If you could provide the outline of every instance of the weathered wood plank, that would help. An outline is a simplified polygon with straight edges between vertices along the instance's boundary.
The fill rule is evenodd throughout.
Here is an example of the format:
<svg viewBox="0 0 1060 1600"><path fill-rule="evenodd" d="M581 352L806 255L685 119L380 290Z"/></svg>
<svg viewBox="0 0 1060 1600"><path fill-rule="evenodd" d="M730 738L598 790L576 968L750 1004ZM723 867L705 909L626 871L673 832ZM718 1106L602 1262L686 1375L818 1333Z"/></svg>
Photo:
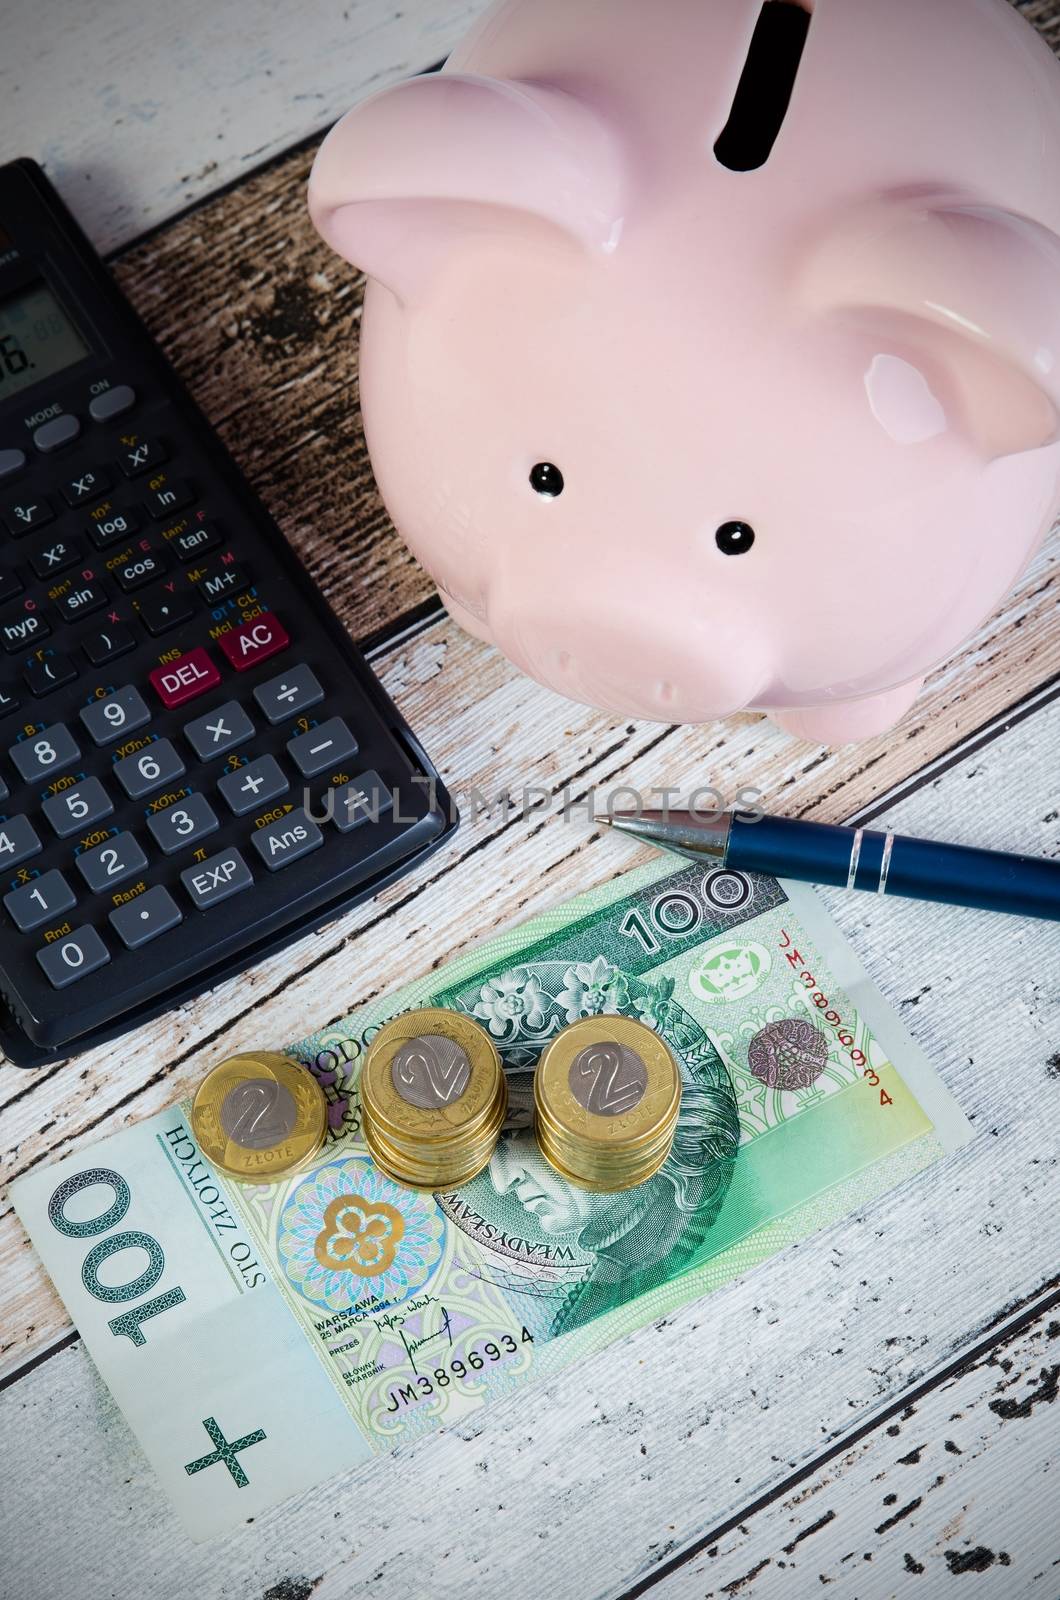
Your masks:
<svg viewBox="0 0 1060 1600"><path fill-rule="evenodd" d="M122 1572L137 1571L142 1600L170 1600L176 1571L185 1590L255 1598L282 1581L319 1578L318 1600L345 1600L364 1581L381 1600L423 1590L440 1600L501 1591L519 1600L539 1592L543 1573L556 1600L621 1592L711 1527L717 1527L828 1444L967 1348L1003 1305L1035 1299L1056 1268L1054 1233L1041 1224L1054 1199L1060 1114L1054 1065L1060 1028L1060 927L831 892L827 902L891 1003L897 1006L969 1114L979 1137L943 1165L717 1294L451 1434L436 1436L306 1496L230 1540L191 1550L78 1345L21 1378L0 1399L0 1427L13 1442L0 1466L0 1492L16 1542L4 1576L14 1595L32 1580L52 1594L109 1595ZM482 870L485 849L465 860L461 895L444 879L405 890L405 904L366 938L350 942L321 989L306 940L281 999L218 1040L129 1103L137 1115L161 1103L215 1051L262 1039L263 1015L325 1016L431 952L468 938L474 906L490 904L502 851ZM976 819L988 818L1001 846L1055 852L1060 703L1052 705L903 801L887 820L909 832L974 834ZM549 901L566 873L570 834L559 824L540 829L535 857L513 829L507 847L517 866L500 884L501 916L521 894ZM50 1113L77 1127L110 1087L72 1068L65 1102L51 1096ZM79 1491L64 1502L64 1538L58 1542L33 1510L56 1463ZM53 1336L64 1325L54 1301L38 1290L32 1314ZM188 1016L175 1019L169 1059L202 1037ZM14 1262L4 1268L9 1294L40 1273L25 1247L25 1278ZM595 845L605 872L625 864L619 841ZM97 1129L118 1127L125 1112L115 1106ZM510 723L493 721L493 743L502 742ZM168 1058L158 1053L147 1066L165 1072Z"/></svg>
<svg viewBox="0 0 1060 1600"><path fill-rule="evenodd" d="M599 841L585 819L586 797L621 784L690 791L710 782L729 797L754 784L776 810L840 821L950 747L964 724L962 697L973 693L981 720L1008 707L1028 654L974 642L963 665L939 675L900 740L883 739L832 753L797 744L759 720L739 719L704 730L621 723L562 701L520 676L501 656L472 641L446 620L381 661L385 681L434 754L444 778L465 801L465 825L446 852L410 879L202 999L62 1068L30 1076L0 1068L4 1182L91 1134L98 1137L188 1091L215 1059L256 1042L280 1043L305 1031L307 1017L321 1023L498 930L621 869L638 857L618 840ZM18 1362L54 1338L66 1319L45 1292L8 1204L0 1212L0 1271L9 1287L0 1364ZM547 792L559 797L548 813L475 815L474 790L493 802L506 793L520 803L526 785L536 806ZM1060 666L1060 614L1036 616L1037 650ZM1060 568L1060 541L1053 541L1032 574L1032 591L1048 596ZM981 838L980 813L956 811L938 830L961 843ZM1034 720L1052 739L1053 772L1058 761L1055 711ZM1043 825L1029 849L1055 850L1056 829ZM565 788L579 807L565 823L561 812ZM1013 839L1021 819L1009 817Z"/></svg>
<svg viewBox="0 0 1060 1600"><path fill-rule="evenodd" d="M942 1594L950 1577L976 1573L975 1600L1024 1600L1060 1590L1060 1534L1046 1507L1060 1444L1055 1406L1060 1375L1060 1309L1054 1304L962 1371L949 1378L785 1495L709 1546L651 1590L654 1600L788 1600L820 1590L864 1600L892 1600L896 1594Z"/></svg>
<svg viewBox="0 0 1060 1600"><path fill-rule="evenodd" d="M295 6L264 0L249 10L192 0L175 7L132 0L83 0L65 9L22 3L5 7L3 49L0 58L0 143L6 159L21 153L39 158L100 249L115 248L316 131L324 129L365 93L443 59L488 0L420 0L408 7L387 0L302 0Z"/></svg>
<svg viewBox="0 0 1060 1600"><path fill-rule="evenodd" d="M202 207L122 257L115 267L119 281L190 387L194 395L355 637L362 637L434 594L433 586L396 535L375 487L360 421L357 359L363 280L330 252L312 229L305 206L305 188L313 152L301 152Z"/></svg>

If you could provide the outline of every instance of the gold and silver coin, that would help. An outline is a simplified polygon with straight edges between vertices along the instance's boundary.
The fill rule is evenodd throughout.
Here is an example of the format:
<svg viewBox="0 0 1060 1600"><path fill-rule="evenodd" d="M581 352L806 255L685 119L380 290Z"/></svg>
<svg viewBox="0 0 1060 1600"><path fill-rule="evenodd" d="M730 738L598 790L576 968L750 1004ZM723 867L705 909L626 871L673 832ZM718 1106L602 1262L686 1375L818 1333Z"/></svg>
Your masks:
<svg viewBox="0 0 1060 1600"><path fill-rule="evenodd" d="M322 1089L305 1068L275 1052L257 1052L228 1058L211 1070L195 1094L191 1115L192 1129L205 1157L224 1174L244 1182L270 1183L300 1170L312 1160L324 1144L327 1126L327 1103Z"/></svg>
<svg viewBox="0 0 1060 1600"><path fill-rule="evenodd" d="M364 1139L377 1166L393 1179L411 1188L436 1191L466 1183L487 1165L500 1133L507 1109L507 1089L499 1055L487 1032L468 1016L438 1008L426 1008L394 1018L371 1041L362 1070L360 1088Z"/></svg>
<svg viewBox="0 0 1060 1600"><path fill-rule="evenodd" d="M561 1031L542 1053L534 1078L535 1124L541 1152L560 1175L573 1184L596 1192L614 1192L641 1184L657 1172L670 1153L682 1095L678 1063L657 1033L636 1020L613 1015L582 1019Z"/></svg>

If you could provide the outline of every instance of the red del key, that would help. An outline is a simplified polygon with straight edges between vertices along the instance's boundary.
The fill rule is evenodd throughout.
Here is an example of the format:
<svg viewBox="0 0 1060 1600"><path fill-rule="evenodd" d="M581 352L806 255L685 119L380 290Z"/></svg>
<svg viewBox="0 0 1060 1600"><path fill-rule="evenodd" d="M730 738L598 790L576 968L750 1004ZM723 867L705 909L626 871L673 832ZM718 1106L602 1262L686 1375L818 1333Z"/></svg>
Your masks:
<svg viewBox="0 0 1060 1600"><path fill-rule="evenodd" d="M204 648L196 647L186 654L149 672L149 681L167 708L176 707L202 694L221 681L221 673Z"/></svg>
<svg viewBox="0 0 1060 1600"><path fill-rule="evenodd" d="M286 648L290 642L288 634L274 613L267 612L219 636L217 642L231 665L237 671L246 670Z"/></svg>

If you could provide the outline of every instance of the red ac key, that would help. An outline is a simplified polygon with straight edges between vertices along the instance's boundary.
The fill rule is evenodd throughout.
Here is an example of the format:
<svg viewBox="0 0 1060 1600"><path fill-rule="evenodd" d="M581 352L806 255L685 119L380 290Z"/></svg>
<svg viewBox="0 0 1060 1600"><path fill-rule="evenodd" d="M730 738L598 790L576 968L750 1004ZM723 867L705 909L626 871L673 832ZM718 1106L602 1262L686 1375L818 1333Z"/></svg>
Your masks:
<svg viewBox="0 0 1060 1600"><path fill-rule="evenodd" d="M217 637L217 642L232 667L238 671L246 670L286 648L290 642L289 636L275 614L267 612Z"/></svg>

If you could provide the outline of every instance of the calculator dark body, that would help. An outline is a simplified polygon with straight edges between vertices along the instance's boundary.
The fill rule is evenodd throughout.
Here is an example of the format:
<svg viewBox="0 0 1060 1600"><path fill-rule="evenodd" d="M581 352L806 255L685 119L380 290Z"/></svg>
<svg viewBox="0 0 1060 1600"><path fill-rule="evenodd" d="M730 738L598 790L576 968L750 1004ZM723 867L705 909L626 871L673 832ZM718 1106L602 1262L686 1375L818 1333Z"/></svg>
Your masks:
<svg viewBox="0 0 1060 1600"><path fill-rule="evenodd" d="M0 779L0 1045L15 1065L41 1065L112 1038L316 928L403 873L439 845L457 822L448 796L411 732L36 165L22 159L0 168Z"/></svg>

